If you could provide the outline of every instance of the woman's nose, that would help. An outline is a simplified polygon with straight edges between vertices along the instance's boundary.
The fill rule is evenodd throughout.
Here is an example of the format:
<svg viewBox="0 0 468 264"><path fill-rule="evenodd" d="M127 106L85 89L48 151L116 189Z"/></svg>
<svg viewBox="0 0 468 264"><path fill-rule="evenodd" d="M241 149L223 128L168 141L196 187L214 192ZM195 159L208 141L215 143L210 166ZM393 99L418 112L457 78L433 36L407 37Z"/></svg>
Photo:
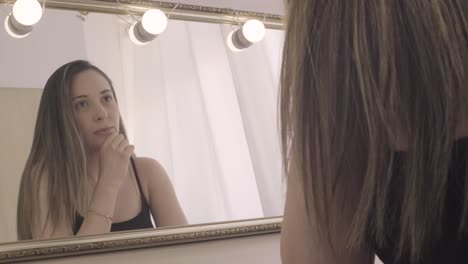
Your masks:
<svg viewBox="0 0 468 264"><path fill-rule="evenodd" d="M100 105L97 105L95 111L95 120L100 120L104 119L108 117L108 113L104 106Z"/></svg>

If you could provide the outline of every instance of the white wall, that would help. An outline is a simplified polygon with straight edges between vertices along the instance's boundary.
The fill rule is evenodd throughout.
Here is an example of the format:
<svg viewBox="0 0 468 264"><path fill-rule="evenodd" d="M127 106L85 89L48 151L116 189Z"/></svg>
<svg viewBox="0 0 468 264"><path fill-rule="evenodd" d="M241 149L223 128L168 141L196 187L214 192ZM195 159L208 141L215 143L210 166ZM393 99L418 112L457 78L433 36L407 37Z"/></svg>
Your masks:
<svg viewBox="0 0 468 264"><path fill-rule="evenodd" d="M6 15L12 10L8 5L2 4L0 7L0 57L2 62L0 64L0 71L3 75L0 79L0 87L31 88L39 88L43 87L49 76L54 71L60 66L70 61L78 59L85 59L88 57L86 53L84 29L82 21L75 17L77 13L46 9L42 18L34 30L27 38L21 39L14 39L7 34L3 26Z"/></svg>

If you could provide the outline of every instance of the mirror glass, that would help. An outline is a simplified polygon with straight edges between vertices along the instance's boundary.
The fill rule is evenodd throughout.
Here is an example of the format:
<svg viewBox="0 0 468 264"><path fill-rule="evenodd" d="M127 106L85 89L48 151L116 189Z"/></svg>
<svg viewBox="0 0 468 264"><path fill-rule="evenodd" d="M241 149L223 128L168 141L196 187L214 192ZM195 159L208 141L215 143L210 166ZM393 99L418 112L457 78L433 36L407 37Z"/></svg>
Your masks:
<svg viewBox="0 0 468 264"><path fill-rule="evenodd" d="M0 31L0 119L2 123L0 142L0 173L2 180L0 187L0 243L16 241L17 207L21 176L31 148L39 103L45 83L54 71L64 64L78 59L87 60L105 72L113 82L121 118L125 125L129 142L135 146L135 157L147 157L157 161L168 175L188 224L195 224L283 215L284 191L278 128L278 87L284 31L267 29L264 39L241 52L232 52L226 44L226 37L238 26L170 20L166 30L147 45L137 46L129 39L128 30L136 17L93 13L82 17L78 12L46 9L41 19L29 36L19 39L11 38L2 27ZM11 10L10 5L0 5L0 18L3 23Z"/></svg>

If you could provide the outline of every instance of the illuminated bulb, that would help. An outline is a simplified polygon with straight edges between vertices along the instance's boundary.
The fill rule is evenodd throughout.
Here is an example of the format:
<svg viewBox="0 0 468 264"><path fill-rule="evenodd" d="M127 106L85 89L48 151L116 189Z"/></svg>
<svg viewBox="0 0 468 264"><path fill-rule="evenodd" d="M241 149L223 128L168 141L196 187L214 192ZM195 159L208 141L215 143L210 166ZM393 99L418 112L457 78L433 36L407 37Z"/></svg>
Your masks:
<svg viewBox="0 0 468 264"><path fill-rule="evenodd" d="M42 7L37 0L17 0L13 6L12 14L8 15L5 21L5 29L9 35L15 38L23 38L30 34L33 29L33 26L41 19L42 15Z"/></svg>
<svg viewBox="0 0 468 264"><path fill-rule="evenodd" d="M232 51L239 52L251 46L251 45L260 41L264 38L265 34L265 29L264 25L261 21L254 19L247 21L242 27L230 33L227 38L227 45Z"/></svg>
<svg viewBox="0 0 468 264"><path fill-rule="evenodd" d="M157 9L150 9L144 13L141 20L135 23L130 27L129 32L129 37L134 44L140 45L144 45L148 43L154 39L166 29L168 23L166 15L161 11Z"/></svg>
<svg viewBox="0 0 468 264"><path fill-rule="evenodd" d="M252 43L256 43L260 41L264 38L265 34L265 28L264 24L260 21L255 19L250 19L252 20L249 20L243 25L242 30L243 34L246 39Z"/></svg>
<svg viewBox="0 0 468 264"><path fill-rule="evenodd" d="M149 34L158 35L162 33L166 28L168 23L166 15L160 10L156 9L153 9L146 11L142 17L141 22L143 29L149 33Z"/></svg>
<svg viewBox="0 0 468 264"><path fill-rule="evenodd" d="M17 0L13 6L13 16L16 21L20 24L26 26L32 26L40 20L42 16L42 7L40 3L36 0Z"/></svg>

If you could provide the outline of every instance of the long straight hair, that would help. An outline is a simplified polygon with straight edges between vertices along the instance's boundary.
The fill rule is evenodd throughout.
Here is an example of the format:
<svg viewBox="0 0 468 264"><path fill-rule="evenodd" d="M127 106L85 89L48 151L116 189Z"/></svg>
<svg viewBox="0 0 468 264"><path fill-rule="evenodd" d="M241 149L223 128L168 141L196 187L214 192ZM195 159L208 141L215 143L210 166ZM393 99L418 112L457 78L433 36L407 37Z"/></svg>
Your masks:
<svg viewBox="0 0 468 264"><path fill-rule="evenodd" d="M60 221L65 220L72 227L74 223L75 213L87 209L86 183L87 177L85 150L74 117L71 102L71 85L74 77L78 74L87 70L96 71L108 81L115 99L115 92L111 80L103 71L86 61L78 60L63 65L50 76L42 92L35 128L32 146L21 179L18 201L17 214L17 234L19 240L32 239L33 227L44 229L39 224L40 215L44 213L40 211L39 202L39 194L41 186L46 182L47 190L46 196L49 210L46 217L55 228ZM126 137L124 126L120 117L120 132Z"/></svg>
<svg viewBox="0 0 468 264"><path fill-rule="evenodd" d="M394 222L402 227L397 243L398 257L408 253L415 262L434 237L440 237L447 187L448 169L455 136L455 129L460 116L468 117L467 95L468 43L468 1L462 0L441 1L437 0L288 0L287 4L286 33L281 76L280 107L281 131L284 168L289 177L297 177L302 182L309 221L313 217L318 234L326 239L334 249L345 238L347 247L361 247L368 242L369 233L376 238L377 245L384 246L386 242L386 224ZM405 157L401 170L402 180L399 189L401 209L389 217L389 202L395 198L390 192L395 160L395 142L406 142ZM353 213L346 235L340 237L333 233L333 226L342 215L342 209ZM468 195L465 195L459 235L466 233L468 225ZM464 184L464 193L468 194L468 184Z"/></svg>

